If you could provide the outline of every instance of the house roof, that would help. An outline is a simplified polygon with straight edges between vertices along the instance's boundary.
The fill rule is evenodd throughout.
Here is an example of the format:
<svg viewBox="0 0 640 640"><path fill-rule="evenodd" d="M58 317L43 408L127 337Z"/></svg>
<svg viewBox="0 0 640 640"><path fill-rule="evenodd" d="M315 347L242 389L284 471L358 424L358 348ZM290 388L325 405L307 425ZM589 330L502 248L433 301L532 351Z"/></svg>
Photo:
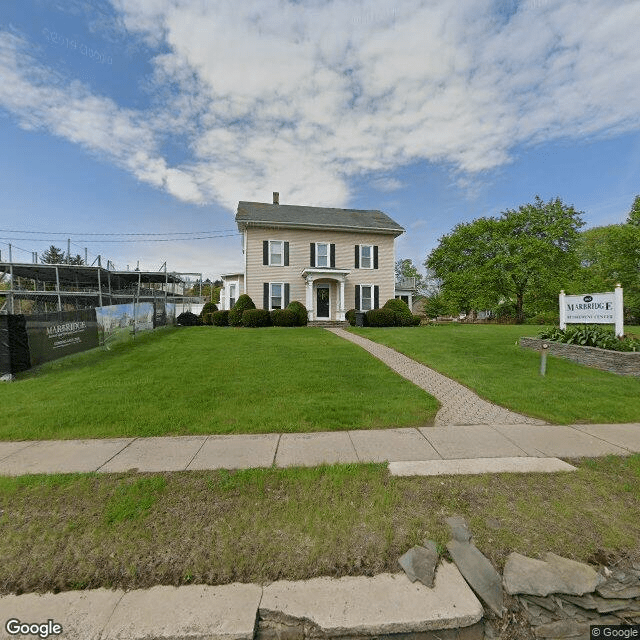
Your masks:
<svg viewBox="0 0 640 640"><path fill-rule="evenodd" d="M306 206L273 204L240 201L238 205L236 220L240 231L249 226L274 226L308 228L331 228L341 230L365 230L392 234L396 236L404 232L404 228L394 221L384 213L378 210L365 210L330 208Z"/></svg>

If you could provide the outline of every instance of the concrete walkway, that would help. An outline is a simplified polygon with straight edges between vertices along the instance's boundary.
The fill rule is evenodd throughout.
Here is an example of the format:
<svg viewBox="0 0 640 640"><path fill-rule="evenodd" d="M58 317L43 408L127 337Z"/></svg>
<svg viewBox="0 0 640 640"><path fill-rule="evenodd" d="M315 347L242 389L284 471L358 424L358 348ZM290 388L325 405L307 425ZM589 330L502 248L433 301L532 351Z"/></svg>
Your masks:
<svg viewBox="0 0 640 640"><path fill-rule="evenodd" d="M434 462L430 467L440 473L461 473L460 460L495 460L483 464L486 472L496 471L496 459L510 459L508 470L517 470L519 458L523 472L532 470L524 458L593 457L611 454L624 455L640 451L640 424L555 426L549 425L468 425L453 427L433 427L292 434L164 437L45 441L0 442L0 475L20 475L42 473L96 472L120 472L134 470L142 472L265 467L313 466L324 463L393 462ZM472 472L480 473L483 467L476 464Z"/></svg>
<svg viewBox="0 0 640 640"><path fill-rule="evenodd" d="M544 421L516 413L482 399L467 387L390 348L339 328L329 328L327 330L342 338L355 343L389 366L394 371L438 399L442 406L435 418L435 426L456 425L473 425L520 424L543 425Z"/></svg>

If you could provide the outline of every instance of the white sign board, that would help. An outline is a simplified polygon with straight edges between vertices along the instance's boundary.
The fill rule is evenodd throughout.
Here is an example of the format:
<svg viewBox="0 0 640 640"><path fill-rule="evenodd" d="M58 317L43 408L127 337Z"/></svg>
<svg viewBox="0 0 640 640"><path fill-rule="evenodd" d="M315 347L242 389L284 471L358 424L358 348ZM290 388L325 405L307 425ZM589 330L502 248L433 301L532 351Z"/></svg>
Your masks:
<svg viewBox="0 0 640 640"><path fill-rule="evenodd" d="M623 315L622 288L618 286L614 292L573 295L565 295L563 290L559 295L560 317L560 328L565 329L567 323L590 324L615 324L616 335L623 336Z"/></svg>

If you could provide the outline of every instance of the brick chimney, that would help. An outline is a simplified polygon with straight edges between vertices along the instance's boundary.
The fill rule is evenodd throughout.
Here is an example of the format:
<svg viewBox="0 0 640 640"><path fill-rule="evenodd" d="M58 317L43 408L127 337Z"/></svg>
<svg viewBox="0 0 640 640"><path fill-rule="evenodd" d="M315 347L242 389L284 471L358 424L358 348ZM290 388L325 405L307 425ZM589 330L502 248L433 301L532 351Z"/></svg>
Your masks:
<svg viewBox="0 0 640 640"><path fill-rule="evenodd" d="M279 203L279 192L273 192L273 204L278 205Z"/></svg>

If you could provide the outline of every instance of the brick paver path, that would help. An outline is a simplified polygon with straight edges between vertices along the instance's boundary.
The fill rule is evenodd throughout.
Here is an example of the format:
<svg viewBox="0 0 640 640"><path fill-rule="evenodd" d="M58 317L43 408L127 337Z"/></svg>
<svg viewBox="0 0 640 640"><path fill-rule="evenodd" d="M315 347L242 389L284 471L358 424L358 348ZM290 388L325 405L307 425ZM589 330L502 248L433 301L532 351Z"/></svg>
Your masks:
<svg viewBox="0 0 640 640"><path fill-rule="evenodd" d="M482 399L467 387L388 347L338 328L327 328L333 333L360 346L379 359L400 375L437 398L442 405L435 418L435 426L458 425L521 424L544 425L544 421L516 413Z"/></svg>

